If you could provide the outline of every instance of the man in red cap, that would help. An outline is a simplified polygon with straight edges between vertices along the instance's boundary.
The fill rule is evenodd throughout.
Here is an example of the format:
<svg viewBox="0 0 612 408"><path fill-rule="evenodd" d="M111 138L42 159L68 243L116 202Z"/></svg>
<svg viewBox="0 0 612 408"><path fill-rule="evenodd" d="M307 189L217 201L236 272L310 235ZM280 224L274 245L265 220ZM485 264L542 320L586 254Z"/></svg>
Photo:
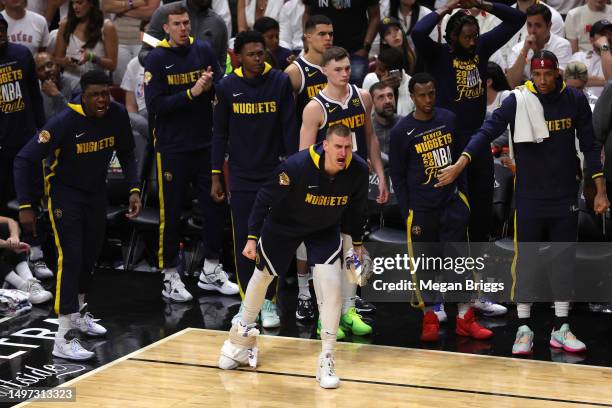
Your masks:
<svg viewBox="0 0 612 408"><path fill-rule="evenodd" d="M584 94L574 88L566 87L559 73L558 60L551 51L541 50L534 53L530 66L532 80L506 98L502 104L471 138L462 155L455 164L440 171L437 186L443 186L453 182L470 162L474 151L498 137L510 124L516 165L515 191L516 209L514 218L515 252L512 268L511 298L516 298L519 324L512 354L531 354L534 334L529 327L532 300L542 300L536 286L546 277L549 281L555 307L555 319L550 341L551 346L570 352L583 352L587 347L571 333L568 321L569 302L572 298L575 246L567 244L577 240L578 211L577 200L579 184L576 179L577 159L574 136L579 138L580 149L584 154L587 173L594 181L597 191L593 206L596 214L603 214L610 205L607 197L600 158L601 146L594 138L591 110ZM540 274L537 266L538 244L532 244L543 241L566 244L560 251L561 244L553 245L555 255L548 275Z"/></svg>

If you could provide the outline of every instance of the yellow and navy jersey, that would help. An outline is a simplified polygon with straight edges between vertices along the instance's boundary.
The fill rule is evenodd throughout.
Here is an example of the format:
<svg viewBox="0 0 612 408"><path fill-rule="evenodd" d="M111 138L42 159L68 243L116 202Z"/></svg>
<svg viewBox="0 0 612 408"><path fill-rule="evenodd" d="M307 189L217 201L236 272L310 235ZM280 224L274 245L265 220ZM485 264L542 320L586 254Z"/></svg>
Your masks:
<svg viewBox="0 0 612 408"><path fill-rule="evenodd" d="M602 145L595 139L592 121L592 113L586 97L583 92L567 86L559 79L556 91L548 95L541 95L529 80L526 84L527 89L537 96L544 109L544 116L550 136L539 143L525 142L513 144L516 166L516 175L515 184L517 208L526 206L535 210L547 207L545 216L562 216L576 201L578 190L577 174L578 162L575 140L578 136L580 150L584 153L585 163L588 175L593 178L603 177L600 155ZM517 104L515 94L510 94L493 113L490 119L486 120L481 129L472 136L463 153L470 157L482 146L487 144L501 134L510 125L513 141Z"/></svg>
<svg viewBox="0 0 612 408"><path fill-rule="evenodd" d="M258 78L246 78L241 68L236 69L233 73L222 79L216 87L217 102L214 109L214 122L211 163L213 174L221 172L226 152L229 152L230 180L231 191L257 191L270 176L279 163L279 158L295 153L298 147L298 133L292 87L288 75L266 64L264 72Z"/></svg>
<svg viewBox="0 0 612 408"><path fill-rule="evenodd" d="M362 99L357 86L353 85L349 85L349 95L345 101L336 101L326 96L323 92L319 92L313 99L319 103L324 113L324 120L318 131L317 138L317 142L321 141L325 138L328 128L336 124L343 124L350 128L352 132L353 153L354 151L362 158L367 159L367 151L365 126L366 112L365 105Z"/></svg>
<svg viewBox="0 0 612 408"><path fill-rule="evenodd" d="M66 108L50 119L24 147L15 158L14 164L15 186L18 200L21 206L31 205L35 197L40 197L40 192L34 190L31 181L34 175L40 172L40 162L51 155L53 161L46 179L51 184L58 182L85 192L97 192L105 190L108 166L115 150L126 178L132 191L139 191L134 152L134 141L127 112L122 105L112 102L108 111L103 118L86 117L78 95Z"/></svg>
<svg viewBox="0 0 612 408"><path fill-rule="evenodd" d="M22 147L35 132L39 128L44 124L45 119L41 92L32 55L28 48L18 44L8 43L5 50L0 54L0 147Z"/></svg>
<svg viewBox="0 0 612 408"><path fill-rule="evenodd" d="M320 66L308 62L301 56L292 63L298 67L301 77L301 87L297 95L297 107L298 123L301 125L303 111L308 102L318 94L327 84L327 77L323 74Z"/></svg>
<svg viewBox="0 0 612 408"><path fill-rule="evenodd" d="M434 187L440 170L453 164L461 152L456 137L456 115L450 111L440 108L435 108L433 119L426 121L417 120L412 113L400 120L392 130L390 136L389 163L390 176L394 187L402 215L406 217L409 209L420 211L440 209L451 198L457 195L460 190L465 193L464 178L460 177L457 182L440 188Z"/></svg>
<svg viewBox="0 0 612 408"><path fill-rule="evenodd" d="M212 101L214 97L214 88L197 96L191 95L190 91L207 67L211 67L215 84L224 76L214 53L209 43L191 39L189 46L171 47L167 40L161 41L159 45L148 54L145 63L144 81L145 85L145 100L149 114L153 115L153 126L155 133L155 147L157 151L169 153L192 151L209 147L212 135Z"/></svg>
<svg viewBox="0 0 612 408"><path fill-rule="evenodd" d="M264 221L281 234L293 237L305 237L316 232L321 231L336 225L343 225L346 232L352 236L353 242L361 242L367 207L368 181L368 164L358 156L354 155L347 157L345 169L331 177L324 170L325 157L321 142L292 155L275 170L271 178L259 191L249 219L249 238L257 239L260 234Z"/></svg>

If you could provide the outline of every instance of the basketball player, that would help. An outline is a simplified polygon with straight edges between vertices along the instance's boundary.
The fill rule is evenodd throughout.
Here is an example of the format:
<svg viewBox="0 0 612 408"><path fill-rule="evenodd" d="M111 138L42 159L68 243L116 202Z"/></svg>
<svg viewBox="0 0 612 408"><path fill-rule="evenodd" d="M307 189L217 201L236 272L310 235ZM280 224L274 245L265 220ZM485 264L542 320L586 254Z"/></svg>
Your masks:
<svg viewBox="0 0 612 408"><path fill-rule="evenodd" d="M469 204L466 196L467 184L464 176L457 181L442 188L435 188L438 171L452 164L455 158L462 152L456 133L456 116L451 111L435 106L436 90L434 78L429 73L416 73L409 82L409 91L415 105L415 111L399 121L391 132L389 155L390 174L395 190L402 216L406 220L409 256L427 251L442 252L442 248L433 247L430 243L439 242L457 243L466 241L469 218ZM456 321L456 334L463 336L467 336L482 340L491 337L492 332L478 325L468 303L459 303ZM423 300L418 290L419 304L424 313L421 336L422 341L438 341L439 321L434 311L433 299ZM417 276L421 280L432 278Z"/></svg>
<svg viewBox="0 0 612 408"><path fill-rule="evenodd" d="M107 171L113 152L116 151L130 188L128 219L137 216L141 207L139 186L134 155L134 141L127 112L123 106L110 100L110 83L108 75L95 69L84 74L80 81L82 92L61 112L51 118L37 135L29 141L16 157L14 167L17 194L20 206L20 217L25 213L32 213L31 204L37 193L29 182L40 169L41 160L53 155L54 159L50 174L45 178L49 188L48 208L58 255L57 283L54 310L59 316L59 325L53 350L53 356L73 360L86 360L93 357L94 353L83 348L74 336L73 329L92 336L102 336L107 332L87 311L87 306L84 300L90 283L94 265L102 248L106 218L106 183Z"/></svg>
<svg viewBox="0 0 612 408"><path fill-rule="evenodd" d="M219 203L225 200L224 186L221 181L222 168L227 150L229 154L230 178L229 184L236 267L241 298L244 298L244 292L253 272L254 262L238 252L247 242L249 217L258 191L271 176L279 163L279 158L295 153L298 146L298 132L290 80L286 74L265 63L265 43L262 34L256 31L245 31L237 35L234 44L234 50L242 66L221 80L215 89L217 101L214 111L214 124L212 148L212 198ZM271 285L263 306L261 322L264 328L273 328L281 326L274 300L276 285Z"/></svg>
<svg viewBox="0 0 612 408"><path fill-rule="evenodd" d="M515 255L512 265L513 284L511 296L517 299L518 328L512 354L528 354L532 352L534 332L530 328L531 302L539 296L535 288L539 279L548 279L554 300L555 317L549 345L570 352L582 352L587 348L570 330L568 316L570 300L573 294L573 271L575 263L575 247L561 250L553 259L549 274L541 275L537 266L537 248L523 242L575 242L577 238L578 214L577 200L579 184L576 180L577 156L575 138L579 139L580 149L584 154L586 168L597 189L593 207L596 214L603 214L609 207L600 159L601 145L595 140L592 122L592 113L585 95L580 91L565 85L560 74L557 57L550 50L535 51L530 63L532 80L527 82L522 90L521 101L534 95L543 108L541 123L534 123L534 119L521 117L518 99L515 93L508 96L502 104L474 135L455 164L440 171L437 186L441 187L453 182L470 162L475 152L503 133L510 124L516 164L515 193L516 208L514 222ZM529 140L524 139L528 129L523 129L514 133L521 121L529 121L540 130ZM519 134L523 140L516 140ZM536 137L542 138L538 144Z"/></svg>
<svg viewBox="0 0 612 408"><path fill-rule="evenodd" d="M298 130L301 125L303 111L308 102L327 84L327 79L321 68L322 55L328 49L332 47L333 39L333 28L331 20L323 15L313 15L306 21L304 32L304 40L306 52L287 67L285 71L289 76L296 99L298 123ZM298 302L296 310L296 319L301 320L314 319L315 311L310 292L309 283L309 274L306 257L306 249L304 245L300 245L296 254L297 261L298 293Z"/></svg>
<svg viewBox="0 0 612 408"><path fill-rule="evenodd" d="M380 181L377 202L382 204L388 200L388 192L380 152L379 142L374 133L371 121L372 100L369 92L360 89L354 85L349 85L350 72L351 68L348 52L340 47L331 47L323 53L322 62L323 72L328 80L327 85L306 105L303 115L303 120L300 132L300 149L304 149L323 138L328 128L338 123L346 124L351 130L353 152L365 159L368 158ZM370 334L373 329L364 322L356 311L355 304L357 285L345 278L343 282L343 300L341 324L342 330L338 330L339 339L345 336L345 331L351 331L358 336ZM345 236L343 240L343 250L345 254L350 251L350 240ZM343 273L344 278L349 277Z"/></svg>
<svg viewBox="0 0 612 408"><path fill-rule="evenodd" d="M352 153L352 131L340 123L327 128L325 140L290 157L277 168L272 179L259 191L249 219L249 239L243 251L245 256L256 261L256 267L247 288L242 316L232 327L221 351L219 367L223 369L232 369L249 364L255 368L257 356L255 320L263 304L266 290L274 277L284 275L298 246L304 241L307 249L307 258L313 265L314 286L319 306L321 325L322 352L319 357L316 377L322 388L337 388L340 381L334 370L333 355L341 308L341 275L347 274L341 270L342 241L340 231L341 223L345 227L357 255L362 258L362 227L367 206L368 167L365 161Z"/></svg>

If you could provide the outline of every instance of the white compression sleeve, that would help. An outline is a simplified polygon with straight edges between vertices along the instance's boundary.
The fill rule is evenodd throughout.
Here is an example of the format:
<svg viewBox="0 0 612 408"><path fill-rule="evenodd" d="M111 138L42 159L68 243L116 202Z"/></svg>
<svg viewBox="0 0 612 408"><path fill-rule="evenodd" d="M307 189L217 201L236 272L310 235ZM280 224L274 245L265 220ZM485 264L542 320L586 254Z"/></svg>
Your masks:
<svg viewBox="0 0 612 408"><path fill-rule="evenodd" d="M333 265L326 265L318 264L313 267L313 281L318 304L321 324L321 330L322 350L332 352L335 346L337 332L339 324L341 308L341 275L343 275L340 260L336 260Z"/></svg>
<svg viewBox="0 0 612 408"><path fill-rule="evenodd" d="M274 276L270 274L266 268L262 271L256 268L255 268L252 276L249 281L243 302L242 324L246 325L254 323L262 307L265 297L267 289L274 277Z"/></svg>

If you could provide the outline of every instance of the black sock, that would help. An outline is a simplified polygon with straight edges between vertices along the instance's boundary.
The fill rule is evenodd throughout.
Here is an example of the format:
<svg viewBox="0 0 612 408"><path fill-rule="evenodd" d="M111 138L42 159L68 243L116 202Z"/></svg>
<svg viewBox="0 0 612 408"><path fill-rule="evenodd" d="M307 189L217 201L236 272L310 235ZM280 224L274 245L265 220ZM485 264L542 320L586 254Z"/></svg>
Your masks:
<svg viewBox="0 0 612 408"><path fill-rule="evenodd" d="M530 317L528 318L518 318L517 321L517 331L518 329L518 328L524 325L528 326L530 329L531 331L531 319Z"/></svg>

